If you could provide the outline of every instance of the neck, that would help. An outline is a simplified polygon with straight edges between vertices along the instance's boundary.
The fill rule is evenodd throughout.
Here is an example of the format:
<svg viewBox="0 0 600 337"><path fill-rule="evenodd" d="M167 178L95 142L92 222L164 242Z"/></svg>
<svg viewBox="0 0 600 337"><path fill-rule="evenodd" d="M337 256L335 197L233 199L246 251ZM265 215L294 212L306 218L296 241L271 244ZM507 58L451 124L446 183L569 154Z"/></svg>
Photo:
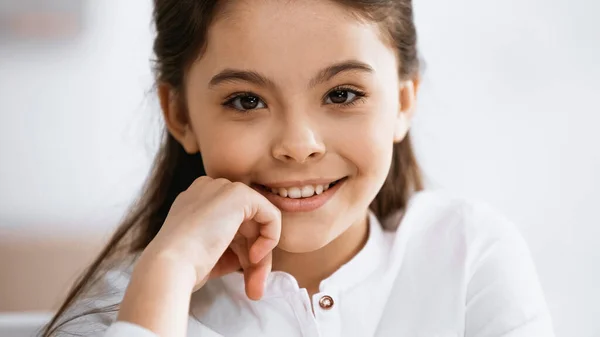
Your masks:
<svg viewBox="0 0 600 337"><path fill-rule="evenodd" d="M273 270L283 271L288 273L295 277L300 287L307 289L310 295L318 292L320 283L325 279L330 276L342 266L353 258L364 246L368 238L368 222L366 214L361 220L352 225L343 233L334 240L322 248L312 252L304 253L290 253L276 248L273 252Z"/></svg>

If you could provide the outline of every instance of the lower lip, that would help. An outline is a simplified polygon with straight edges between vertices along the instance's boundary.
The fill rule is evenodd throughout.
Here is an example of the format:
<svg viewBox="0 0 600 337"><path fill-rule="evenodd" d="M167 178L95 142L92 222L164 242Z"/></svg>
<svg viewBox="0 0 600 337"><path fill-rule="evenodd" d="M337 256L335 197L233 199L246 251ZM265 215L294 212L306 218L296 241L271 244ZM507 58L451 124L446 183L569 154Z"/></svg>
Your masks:
<svg viewBox="0 0 600 337"><path fill-rule="evenodd" d="M318 209L327 203L346 181L348 179L344 178L331 187L326 191L318 195L316 194L311 197L294 199L278 195L265 190L264 188L258 187L254 188L266 197L269 201L283 212L310 212Z"/></svg>

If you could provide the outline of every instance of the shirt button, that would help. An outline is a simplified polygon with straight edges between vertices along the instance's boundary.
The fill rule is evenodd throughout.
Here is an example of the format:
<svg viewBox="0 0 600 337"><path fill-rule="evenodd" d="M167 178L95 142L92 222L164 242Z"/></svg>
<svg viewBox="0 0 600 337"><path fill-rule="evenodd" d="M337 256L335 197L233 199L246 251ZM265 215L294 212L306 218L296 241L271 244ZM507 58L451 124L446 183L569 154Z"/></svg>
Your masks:
<svg viewBox="0 0 600 337"><path fill-rule="evenodd" d="M325 295L319 300L319 304L321 308L325 310L329 310L333 307L334 303L334 301L332 297L327 295Z"/></svg>

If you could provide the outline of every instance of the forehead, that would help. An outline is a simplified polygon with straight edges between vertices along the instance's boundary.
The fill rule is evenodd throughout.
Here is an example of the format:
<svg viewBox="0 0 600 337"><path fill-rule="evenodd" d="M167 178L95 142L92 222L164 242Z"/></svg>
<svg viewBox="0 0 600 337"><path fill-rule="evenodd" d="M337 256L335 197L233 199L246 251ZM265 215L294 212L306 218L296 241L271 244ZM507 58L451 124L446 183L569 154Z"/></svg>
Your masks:
<svg viewBox="0 0 600 337"><path fill-rule="evenodd" d="M379 25L360 20L346 9L333 1L315 0L289 1L279 0L254 0L250 1L230 1L216 19L209 30L207 45L203 54L193 67L199 68L197 71L209 77L225 68L248 69L257 70L277 80L291 77L297 80L308 79L321 69L333 63L354 60L369 64L376 71L394 71L394 69L380 69L387 67L396 67L395 52L383 42Z"/></svg>

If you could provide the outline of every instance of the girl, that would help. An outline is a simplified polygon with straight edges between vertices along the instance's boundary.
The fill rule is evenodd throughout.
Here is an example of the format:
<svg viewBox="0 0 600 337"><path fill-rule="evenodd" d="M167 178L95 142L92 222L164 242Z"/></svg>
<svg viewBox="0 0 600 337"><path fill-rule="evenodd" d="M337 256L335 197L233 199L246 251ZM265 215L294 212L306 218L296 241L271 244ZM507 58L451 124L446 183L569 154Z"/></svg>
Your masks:
<svg viewBox="0 0 600 337"><path fill-rule="evenodd" d="M70 294L42 335L169 336L496 336L553 336L551 323L528 250L514 226L486 206L437 192L425 192L408 133L419 85L419 66L411 0L245 0L154 0L157 87L167 132L145 190L132 212Z"/></svg>

